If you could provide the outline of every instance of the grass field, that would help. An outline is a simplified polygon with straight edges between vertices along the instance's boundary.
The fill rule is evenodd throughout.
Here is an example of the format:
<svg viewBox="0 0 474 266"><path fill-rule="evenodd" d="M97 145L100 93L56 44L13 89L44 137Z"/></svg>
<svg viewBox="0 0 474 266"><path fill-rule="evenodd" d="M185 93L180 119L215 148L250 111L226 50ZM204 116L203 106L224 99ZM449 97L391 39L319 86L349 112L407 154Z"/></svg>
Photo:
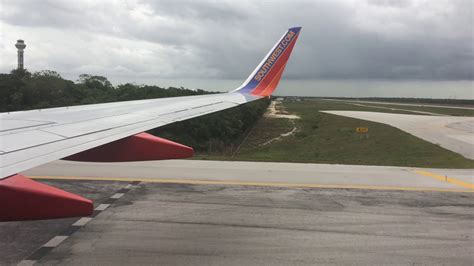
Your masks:
<svg viewBox="0 0 474 266"><path fill-rule="evenodd" d="M199 159L243 160L258 161L320 163L405 166L445 168L474 168L474 161L465 158L460 155L418 138L393 127L387 125L318 112L322 110L341 110L374 111L374 108L357 106L351 104L311 100L299 102L285 102L284 106L288 112L298 114L302 119L294 120L294 124L298 129L297 133L266 145L260 146L276 136L289 131L293 128L293 123L289 119L275 118L262 118L243 143L237 153L233 157L229 155L197 155ZM355 127L369 127L369 135L362 135L355 132ZM381 109L376 111L404 113L400 111L385 110Z"/></svg>

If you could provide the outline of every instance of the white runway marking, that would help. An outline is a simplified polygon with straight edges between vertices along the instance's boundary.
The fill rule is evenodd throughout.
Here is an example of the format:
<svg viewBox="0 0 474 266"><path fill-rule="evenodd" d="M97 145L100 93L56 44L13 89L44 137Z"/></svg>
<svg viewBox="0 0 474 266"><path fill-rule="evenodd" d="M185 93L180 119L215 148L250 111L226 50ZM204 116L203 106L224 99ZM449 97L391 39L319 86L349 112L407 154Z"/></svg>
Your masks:
<svg viewBox="0 0 474 266"><path fill-rule="evenodd" d="M95 208L95 211L101 211L94 213L93 217L82 217L74 222L67 230L52 238L45 244L38 249L26 259L21 261L18 265L34 265L39 261L52 250L58 246L81 227L84 226L102 211L108 208L112 204L101 204ZM138 184L138 182L134 182L118 191L122 191L125 189L130 190L138 186L133 186L133 184ZM118 199L122 197L125 193L116 193L109 198Z"/></svg>
<svg viewBox="0 0 474 266"><path fill-rule="evenodd" d="M121 197L125 194L122 193L117 193L112 196L110 197L116 199L122 198Z"/></svg>
<svg viewBox="0 0 474 266"><path fill-rule="evenodd" d="M94 209L97 211L102 211L109 207L111 205L109 204L101 204Z"/></svg>
<svg viewBox="0 0 474 266"><path fill-rule="evenodd" d="M19 266L30 266L35 264L37 262L34 260L22 260L21 262L16 265Z"/></svg>
<svg viewBox="0 0 474 266"><path fill-rule="evenodd" d="M77 221L72 225L75 226L83 226L89 222L89 221L93 219L90 217L83 217Z"/></svg>
<svg viewBox="0 0 474 266"><path fill-rule="evenodd" d="M59 235L54 237L49 241L45 244L44 243L43 247L55 247L59 245L61 243L66 239L69 237L67 236L63 236Z"/></svg>

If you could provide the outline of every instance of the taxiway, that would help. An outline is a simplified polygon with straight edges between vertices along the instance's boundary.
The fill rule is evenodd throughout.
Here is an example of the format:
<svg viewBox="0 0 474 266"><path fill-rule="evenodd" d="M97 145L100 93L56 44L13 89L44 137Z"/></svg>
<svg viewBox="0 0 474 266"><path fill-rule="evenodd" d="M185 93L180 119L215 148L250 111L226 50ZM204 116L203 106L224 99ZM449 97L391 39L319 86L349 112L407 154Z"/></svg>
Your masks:
<svg viewBox="0 0 474 266"><path fill-rule="evenodd" d="M334 165L200 161L169 161L109 164L95 164L67 162L55 162L26 172L38 180L95 200L96 211L92 217L41 221L0 223L0 264L79 265L90 264L113 265L137 264L184 265L247 265L382 264L446 264L471 265L474 260L472 249L474 245L472 170L419 169L411 168ZM449 175L445 181L442 175Z"/></svg>

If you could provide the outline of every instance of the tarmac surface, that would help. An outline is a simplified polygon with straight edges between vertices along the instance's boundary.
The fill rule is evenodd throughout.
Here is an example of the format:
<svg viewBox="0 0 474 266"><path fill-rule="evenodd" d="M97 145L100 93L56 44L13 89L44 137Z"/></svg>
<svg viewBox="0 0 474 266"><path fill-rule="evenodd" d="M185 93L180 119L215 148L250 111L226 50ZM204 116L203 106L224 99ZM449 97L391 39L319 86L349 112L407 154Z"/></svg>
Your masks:
<svg viewBox="0 0 474 266"><path fill-rule="evenodd" d="M56 161L22 173L31 177L52 179L53 178L93 179L115 181L134 181L168 183L177 183L247 185L338 188L425 190L465 190L474 189L474 169L437 169L402 167L370 166L325 164L283 163L259 162L244 162L193 160L166 160L160 161L117 163L87 163L63 161Z"/></svg>
<svg viewBox="0 0 474 266"><path fill-rule="evenodd" d="M112 164L56 162L25 172L38 180L94 200L97 212L91 217L41 221L0 223L0 264L81 265L122 265L127 264L150 265L289 265L340 264L378 265L382 264L415 265L472 265L474 261L474 193L472 170L417 169L412 168L335 165L176 160L168 161Z"/></svg>
<svg viewBox="0 0 474 266"><path fill-rule="evenodd" d="M349 117L364 120L387 124L395 127L435 144L460 154L469 159L474 159L474 117L438 116L415 115L407 114L396 114L375 112L355 111L322 111L325 113Z"/></svg>
<svg viewBox="0 0 474 266"><path fill-rule="evenodd" d="M374 101L352 100L327 99L322 99L320 100L336 101L340 102L359 103L375 104L388 105L410 106L425 107L447 108L450 109L457 109L474 110L474 107L465 105L440 104L424 103L408 103L392 102Z"/></svg>

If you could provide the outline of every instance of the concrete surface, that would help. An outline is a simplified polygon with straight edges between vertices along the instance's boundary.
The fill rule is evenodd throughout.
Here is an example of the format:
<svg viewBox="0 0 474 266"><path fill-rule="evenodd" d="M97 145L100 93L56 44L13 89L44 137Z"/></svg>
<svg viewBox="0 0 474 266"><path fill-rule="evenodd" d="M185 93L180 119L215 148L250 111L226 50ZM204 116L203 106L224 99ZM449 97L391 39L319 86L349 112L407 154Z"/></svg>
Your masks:
<svg viewBox="0 0 474 266"><path fill-rule="evenodd" d="M327 99L321 99L319 100L336 101L342 102L359 103L366 103L370 104L370 103L374 104L391 105L407 106L428 107L444 108L453 109L459 109L474 110L474 107L465 105L466 106L460 105L441 104L421 103L423 104L417 103L408 103L390 102L374 101L352 100Z"/></svg>
<svg viewBox="0 0 474 266"><path fill-rule="evenodd" d="M386 124L393 126L430 142L460 154L469 159L474 159L474 117L437 116L412 115L404 114L397 114L361 111L323 111L321 112L337 115Z"/></svg>
<svg viewBox="0 0 474 266"><path fill-rule="evenodd" d="M413 168L339 165L173 160L149 162L106 164L57 161L28 171L26 175L44 175L36 180L94 199L97 211L93 217L41 221L0 223L0 265L22 264L59 265L315 265L340 264L373 265L389 264L404 265L474 265L474 192L472 170L419 169ZM450 175L446 181L442 175ZM128 192L122 191L129 186Z"/></svg>
<svg viewBox="0 0 474 266"><path fill-rule="evenodd" d="M54 162L23 172L28 176L44 176L48 177L61 176L84 177L95 177L99 179L138 179L145 181L187 180L220 181L232 182L236 184L251 183L257 182L267 184L277 183L322 186L376 188L384 187L430 189L473 189L469 186L461 186L455 182L447 182L436 177L444 177L453 178L469 184L474 184L474 171L470 169L459 170L453 169L423 169L404 167L366 166L318 164L284 163L254 162L204 161L194 160L168 160L164 161L135 162L127 163L88 163L61 161ZM420 170L429 174L420 174Z"/></svg>
<svg viewBox="0 0 474 266"><path fill-rule="evenodd" d="M40 265L321 265L333 264L370 265L392 264L399 265L472 265L474 261L473 193L354 190L350 189L284 188L241 186L140 183L139 187L129 192L56 247L43 254L36 263ZM34 252L33 246L59 233L61 225L71 220L53 220L42 222L14 223L0 223L1 246L0 251L0 265L17 263L21 257ZM97 194L111 196L109 181L63 181L55 180L47 183L76 192L86 192L86 196ZM111 183L112 187L117 188L116 183Z"/></svg>
<svg viewBox="0 0 474 266"><path fill-rule="evenodd" d="M395 110L413 113L417 114L436 115L440 115L442 116L443 114L431 112L415 110L404 109L398 108L389 107L381 106L377 106L366 104L356 103L350 102L348 103L357 106L368 107L381 109L390 110Z"/></svg>

